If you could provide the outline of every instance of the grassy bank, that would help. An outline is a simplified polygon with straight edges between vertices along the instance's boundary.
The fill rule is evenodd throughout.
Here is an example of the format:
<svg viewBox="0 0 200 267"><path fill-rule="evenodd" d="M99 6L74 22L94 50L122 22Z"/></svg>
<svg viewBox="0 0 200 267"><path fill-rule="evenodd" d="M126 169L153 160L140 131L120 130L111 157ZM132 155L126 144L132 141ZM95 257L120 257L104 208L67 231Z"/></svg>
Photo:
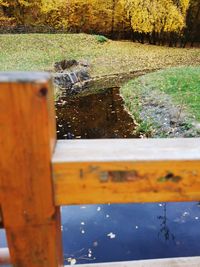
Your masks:
<svg viewBox="0 0 200 267"><path fill-rule="evenodd" d="M0 71L21 70L42 70L49 71L53 70L53 66L54 62L64 59L82 59L90 61L92 75L99 75L130 71L133 70L170 67L175 66L198 65L200 62L200 49L183 49L177 48L161 47L150 45L143 45L127 41L109 41L102 43L100 42L98 37L93 35L79 34L26 34L22 35L0 35Z"/></svg>
<svg viewBox="0 0 200 267"><path fill-rule="evenodd" d="M157 126L155 120L154 120L156 116L155 112L160 112L156 108L157 106L161 110L167 108L164 106L169 106L168 101L172 103L179 108L179 112L178 117L182 116L183 113L188 114L188 124L183 125L183 127L189 127L189 117L191 121L192 120L200 121L200 67L182 67L178 68L172 68L151 73L140 77L136 79L131 81L121 88L121 92L124 98L126 106L130 113L136 117L139 123L139 127L146 132ZM154 111L152 118L151 113L147 114L145 122L141 117L142 112L146 109L147 101L149 101L148 105L150 110L154 105ZM166 99L165 95L170 96Z"/></svg>

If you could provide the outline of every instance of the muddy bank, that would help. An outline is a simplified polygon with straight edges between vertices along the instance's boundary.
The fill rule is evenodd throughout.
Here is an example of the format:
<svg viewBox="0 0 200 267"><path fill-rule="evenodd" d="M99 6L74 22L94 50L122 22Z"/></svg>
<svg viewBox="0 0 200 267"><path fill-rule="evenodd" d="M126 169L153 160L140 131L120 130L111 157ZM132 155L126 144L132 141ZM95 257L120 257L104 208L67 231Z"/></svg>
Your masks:
<svg viewBox="0 0 200 267"><path fill-rule="evenodd" d="M148 125L148 131L150 132L150 136L154 138L163 137L175 138L176 137L200 137L200 125L187 111L185 106L176 104L170 96L160 91L156 90L147 90L145 89L135 92L133 87L133 93L131 97L133 99L137 99L137 101L133 102L131 109L136 112L141 124ZM130 103L129 105L130 109Z"/></svg>
<svg viewBox="0 0 200 267"><path fill-rule="evenodd" d="M77 96L71 97L67 96L59 99L56 104L57 122L57 134L59 139L67 139L80 138L84 139L105 138L135 138L139 137L133 132L136 128L136 123L130 115L124 108L124 102L122 98L119 93L119 88L115 88L104 90L100 93L83 96Z"/></svg>

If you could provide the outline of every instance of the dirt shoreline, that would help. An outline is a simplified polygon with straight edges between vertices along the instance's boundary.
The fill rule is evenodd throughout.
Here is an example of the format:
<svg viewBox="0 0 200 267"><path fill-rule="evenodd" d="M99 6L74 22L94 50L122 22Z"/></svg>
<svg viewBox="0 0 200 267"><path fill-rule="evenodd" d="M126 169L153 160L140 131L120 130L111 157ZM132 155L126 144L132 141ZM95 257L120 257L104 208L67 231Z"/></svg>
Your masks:
<svg viewBox="0 0 200 267"><path fill-rule="evenodd" d="M200 123L196 122L194 117L191 116L184 105L179 105L174 103L173 99L168 95L160 91L156 90L149 91L144 88L138 95L139 109L138 113L141 120L149 125L151 132L151 137L155 138L164 137L172 138L179 137L200 137Z"/></svg>

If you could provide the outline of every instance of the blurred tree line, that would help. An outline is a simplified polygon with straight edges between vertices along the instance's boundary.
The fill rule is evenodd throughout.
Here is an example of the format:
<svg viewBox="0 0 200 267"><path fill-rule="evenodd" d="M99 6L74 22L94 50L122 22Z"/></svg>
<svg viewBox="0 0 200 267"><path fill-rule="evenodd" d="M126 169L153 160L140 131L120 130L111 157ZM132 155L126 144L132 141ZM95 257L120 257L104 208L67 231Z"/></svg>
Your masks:
<svg viewBox="0 0 200 267"><path fill-rule="evenodd" d="M184 47L188 42L192 45L200 41L200 0L100 0L9 0L0 0L0 24L1 28L11 28L15 30L20 27L24 27L25 31L33 29L41 31L45 31L45 29L50 29L54 31L83 32L99 34L103 34L109 37L117 39L128 38L143 43L148 42L152 44L157 44L161 45L168 44L172 46L178 45Z"/></svg>

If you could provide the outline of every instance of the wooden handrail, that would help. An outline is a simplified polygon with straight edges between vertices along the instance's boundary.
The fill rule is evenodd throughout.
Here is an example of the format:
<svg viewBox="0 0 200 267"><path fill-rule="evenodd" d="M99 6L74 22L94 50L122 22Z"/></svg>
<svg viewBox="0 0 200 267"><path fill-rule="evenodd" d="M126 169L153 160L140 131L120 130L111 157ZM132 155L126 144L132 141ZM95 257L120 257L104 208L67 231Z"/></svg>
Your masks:
<svg viewBox="0 0 200 267"><path fill-rule="evenodd" d="M52 161L55 192L55 199L56 205L76 204L115 203L142 202L185 201L200 200L200 139L197 138L189 139L146 139L140 140L132 139L84 140L58 141Z"/></svg>

